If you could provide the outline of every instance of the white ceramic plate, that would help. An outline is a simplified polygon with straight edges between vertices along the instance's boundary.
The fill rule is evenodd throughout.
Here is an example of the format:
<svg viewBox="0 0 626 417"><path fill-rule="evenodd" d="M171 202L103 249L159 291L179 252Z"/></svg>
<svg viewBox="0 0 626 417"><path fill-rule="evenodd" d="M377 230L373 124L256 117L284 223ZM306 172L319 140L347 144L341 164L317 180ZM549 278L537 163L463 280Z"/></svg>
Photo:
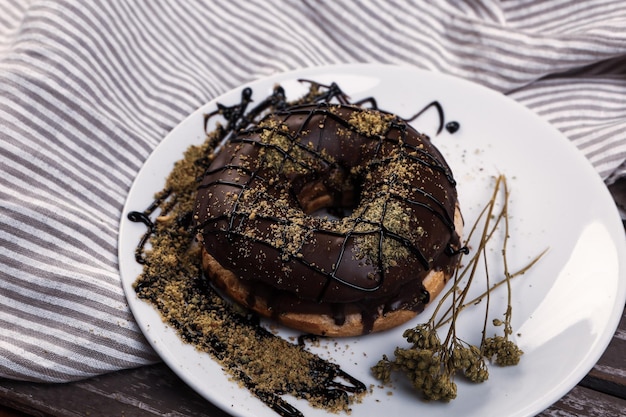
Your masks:
<svg viewBox="0 0 626 417"><path fill-rule="evenodd" d="M562 134L530 111L501 94L460 79L406 67L371 65L349 65L306 69L277 75L249 84L258 100L270 93L276 83L282 83L291 99L307 90L297 79L311 79L321 83L337 82L354 101L373 95L381 108L408 118L435 99L445 110L446 121L457 120L462 128L456 133L435 134L438 120L435 110L428 111L414 123L417 128L431 135L454 171L466 223L471 225L491 194L494 174L506 174L511 192L511 237L508 256L512 271L521 267L546 247L551 250L530 272L514 281L513 324L516 341L525 353L519 366L507 368L489 367L490 379L482 384L465 383L458 377L458 398L449 403L422 402L400 377L392 386L380 388L369 370L384 354L392 355L395 347L403 344L402 330L430 318L432 306L410 324L382 334L328 341L314 351L340 364L346 371L374 389L352 410L355 416L403 415L532 416L558 400L580 381L602 355L616 328L626 299L626 248L623 227L609 192L588 162ZM209 356L182 342L173 330L164 325L154 307L138 299L131 286L142 270L134 258L134 248L146 227L126 220L126 212L146 208L187 146L204 141L203 114L214 110L217 102L228 106L239 102L242 86L203 106L178 125L154 151L140 171L129 194L120 228L119 253L121 276L130 307L143 332L166 363L197 392L226 411L238 416L273 416L277 415L230 379ZM479 343L484 311L480 306L464 312L458 326L465 341ZM498 290L492 300L492 317L504 312L506 291ZM325 411L311 408L305 402L288 399L307 416L327 416ZM282 335L293 334L284 329Z"/></svg>

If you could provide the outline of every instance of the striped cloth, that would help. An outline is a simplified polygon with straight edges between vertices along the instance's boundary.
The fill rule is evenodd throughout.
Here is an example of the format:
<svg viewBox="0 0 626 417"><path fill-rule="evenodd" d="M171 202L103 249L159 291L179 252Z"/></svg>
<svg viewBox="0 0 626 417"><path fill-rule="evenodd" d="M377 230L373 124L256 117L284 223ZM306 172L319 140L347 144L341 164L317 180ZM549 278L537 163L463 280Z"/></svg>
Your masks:
<svg viewBox="0 0 626 417"><path fill-rule="evenodd" d="M626 175L626 1L497 1L493 0L412 2L383 0L355 1L69 1L0 0L0 287L0 377L37 381L68 381L158 361L130 314L120 283L117 260L117 236L122 207L134 177L158 142L191 111L222 93L254 79L287 70L327 64L367 62L411 65L465 78L507 94L526 105L557 127L578 146L609 185Z"/></svg>

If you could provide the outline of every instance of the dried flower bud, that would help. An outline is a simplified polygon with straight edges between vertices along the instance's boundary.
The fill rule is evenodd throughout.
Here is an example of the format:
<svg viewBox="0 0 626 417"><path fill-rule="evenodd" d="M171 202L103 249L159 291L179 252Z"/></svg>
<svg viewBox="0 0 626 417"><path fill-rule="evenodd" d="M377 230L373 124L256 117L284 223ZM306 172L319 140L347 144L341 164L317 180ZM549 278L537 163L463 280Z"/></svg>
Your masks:
<svg viewBox="0 0 626 417"><path fill-rule="evenodd" d="M515 343L502 336L493 336L495 337L485 339L482 347L483 355L491 360L495 355L495 364L502 366L509 366L518 364L523 352Z"/></svg>

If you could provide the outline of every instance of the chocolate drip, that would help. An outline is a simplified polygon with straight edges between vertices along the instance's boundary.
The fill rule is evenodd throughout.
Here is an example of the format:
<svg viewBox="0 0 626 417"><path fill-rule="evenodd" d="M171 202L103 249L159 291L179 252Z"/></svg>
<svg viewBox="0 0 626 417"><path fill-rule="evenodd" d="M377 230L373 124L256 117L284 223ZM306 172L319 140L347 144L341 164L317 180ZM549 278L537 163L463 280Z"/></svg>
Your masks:
<svg viewBox="0 0 626 417"><path fill-rule="evenodd" d="M459 129L460 128L460 124L458 122L454 121L449 121L445 126L446 130L451 134L452 134L456 133Z"/></svg>

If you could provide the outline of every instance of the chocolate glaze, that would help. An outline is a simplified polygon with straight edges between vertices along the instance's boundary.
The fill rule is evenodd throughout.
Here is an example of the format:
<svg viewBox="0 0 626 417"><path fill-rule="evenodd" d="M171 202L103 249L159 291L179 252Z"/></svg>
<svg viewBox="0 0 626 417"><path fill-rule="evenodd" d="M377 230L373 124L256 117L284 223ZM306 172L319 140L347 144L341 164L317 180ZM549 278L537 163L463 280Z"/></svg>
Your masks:
<svg viewBox="0 0 626 417"><path fill-rule="evenodd" d="M276 316L286 312L328 314L340 326L348 313L362 313L364 332L369 332L380 313L402 309L421 311L430 296L421 283L430 270L451 270L462 247L454 227L453 219L457 197L453 176L443 157L426 136L417 132L404 120L384 112L347 104L329 105L330 96L316 102L281 108L255 124L251 118L239 121L239 128L210 163L199 188L194 217L205 248L222 266L232 271L249 286L252 294L267 300ZM325 208L353 210L347 218L330 220L307 214L308 203L319 196L326 197ZM353 122L363 116L383 117L382 131L369 133ZM413 117L418 116L431 106L438 109L443 129L443 109L434 101ZM373 220L367 209L378 204L381 217ZM399 221L406 225L392 227L394 210L405 217ZM393 247L401 255L385 256L385 247ZM248 306L254 309L255 297L249 297Z"/></svg>

